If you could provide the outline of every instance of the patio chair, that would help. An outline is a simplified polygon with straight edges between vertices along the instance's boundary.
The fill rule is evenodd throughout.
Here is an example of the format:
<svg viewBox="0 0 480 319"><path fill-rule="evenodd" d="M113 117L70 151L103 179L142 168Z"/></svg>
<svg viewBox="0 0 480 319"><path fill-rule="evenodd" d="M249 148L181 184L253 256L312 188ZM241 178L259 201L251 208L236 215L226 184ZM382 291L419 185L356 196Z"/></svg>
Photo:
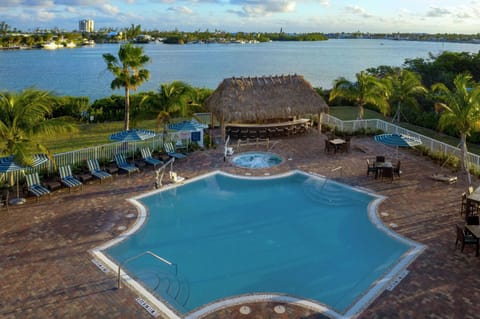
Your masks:
<svg viewBox="0 0 480 319"><path fill-rule="evenodd" d="M375 176L377 173L377 169L375 165L375 163L369 163L371 162L367 159L366 158L367 168L367 175L368 177L370 173L373 173Z"/></svg>
<svg viewBox="0 0 480 319"><path fill-rule="evenodd" d="M79 180L74 177L72 173L70 165L66 165L59 168L60 178L62 184L69 188L70 193L72 189L77 188L82 189L83 185L83 183Z"/></svg>
<svg viewBox="0 0 480 319"><path fill-rule="evenodd" d="M165 142L164 144L164 148L165 152L170 156L168 157L173 157L177 159L181 159L186 157L186 155L181 153L176 152L172 142Z"/></svg>
<svg viewBox="0 0 480 319"><path fill-rule="evenodd" d="M376 162L382 163L385 162L385 156L376 156Z"/></svg>
<svg viewBox="0 0 480 319"><path fill-rule="evenodd" d="M463 214L467 215L468 213L467 207L468 209L467 202L467 193L465 192L463 192L461 196L461 206L460 215L464 215Z"/></svg>
<svg viewBox="0 0 480 319"><path fill-rule="evenodd" d="M461 245L461 252L463 252L465 245L476 245L477 252L479 248L479 241L471 234L466 232L464 228L458 224L456 224L456 231L457 237L456 235L455 249L458 247L458 243L462 244Z"/></svg>
<svg viewBox="0 0 480 319"><path fill-rule="evenodd" d="M469 225L479 225L480 223L480 219L478 215L469 215L471 216L466 216L466 224Z"/></svg>
<svg viewBox="0 0 480 319"><path fill-rule="evenodd" d="M37 172L34 173L26 175L26 179L28 190L32 195L36 196L36 200L38 201L38 198L42 196L49 195L50 197L51 193L50 190L49 190L41 184L39 177Z"/></svg>
<svg viewBox="0 0 480 319"><path fill-rule="evenodd" d="M99 163L97 159L88 159L87 161L87 165L91 174L96 178L100 180L100 184L102 181L113 177L112 176L111 174L101 169Z"/></svg>
<svg viewBox="0 0 480 319"><path fill-rule="evenodd" d="M6 208L8 212L9 208L9 190L5 188L5 190L4 188L1 195L0 193L0 207L5 208Z"/></svg>
<svg viewBox="0 0 480 319"><path fill-rule="evenodd" d="M331 152L329 151L334 151L335 149L334 144L333 146L330 142L330 140L326 139L325 142L325 147L324 151L327 153Z"/></svg>
<svg viewBox="0 0 480 319"><path fill-rule="evenodd" d="M131 173L138 172L140 171L138 167L135 166L135 165L128 162L127 161L124 155L120 153L116 153L114 157L115 157L115 161L119 169L125 172L130 176Z"/></svg>
<svg viewBox="0 0 480 319"><path fill-rule="evenodd" d="M392 182L394 178L393 170L393 167L383 167L382 170L382 181L385 178L389 178Z"/></svg>
<svg viewBox="0 0 480 319"><path fill-rule="evenodd" d="M393 173L397 175L399 178L402 171L400 169L401 165L401 161L399 160L398 160L396 165L393 168Z"/></svg>
<svg viewBox="0 0 480 319"><path fill-rule="evenodd" d="M155 169L157 165L162 165L163 163L164 162L160 160L155 158L154 159L149 148L142 148L141 150L142 158L145 163L149 165L152 165L154 169Z"/></svg>

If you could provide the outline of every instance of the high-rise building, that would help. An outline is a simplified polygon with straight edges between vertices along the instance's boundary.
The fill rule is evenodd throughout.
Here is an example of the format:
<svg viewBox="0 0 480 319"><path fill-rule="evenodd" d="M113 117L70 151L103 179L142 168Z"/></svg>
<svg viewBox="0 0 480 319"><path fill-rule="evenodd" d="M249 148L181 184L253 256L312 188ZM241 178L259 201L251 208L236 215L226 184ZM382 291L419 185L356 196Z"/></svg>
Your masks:
<svg viewBox="0 0 480 319"><path fill-rule="evenodd" d="M79 31L82 32L93 32L94 30L94 20L84 19L79 21Z"/></svg>

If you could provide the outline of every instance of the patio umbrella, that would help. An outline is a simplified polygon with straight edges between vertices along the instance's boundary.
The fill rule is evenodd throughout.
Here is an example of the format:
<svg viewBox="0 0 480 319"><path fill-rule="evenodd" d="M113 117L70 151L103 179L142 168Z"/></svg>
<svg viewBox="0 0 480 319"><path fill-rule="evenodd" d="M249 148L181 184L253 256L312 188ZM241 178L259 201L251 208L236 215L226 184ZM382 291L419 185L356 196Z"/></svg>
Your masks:
<svg viewBox="0 0 480 319"><path fill-rule="evenodd" d="M386 145L395 146L396 148L396 153L398 159L398 147L412 147L417 146L422 144L421 140L417 138L403 134L379 134L381 135L376 135L374 136L374 140L381 143Z"/></svg>
<svg viewBox="0 0 480 319"><path fill-rule="evenodd" d="M126 130L111 134L110 136L110 140L117 142L126 142L124 143L141 141L155 137L156 133L153 131L142 129L129 129L131 130Z"/></svg>
<svg viewBox="0 0 480 319"><path fill-rule="evenodd" d="M0 158L0 173L17 173L23 170L27 168L22 166L21 166L14 162L14 156L8 156ZM33 160L32 168L35 167L48 161L48 157L44 154L35 154ZM17 194L17 198L12 201L13 204L20 204L25 202L25 199L19 197L19 179L17 175L16 182Z"/></svg>

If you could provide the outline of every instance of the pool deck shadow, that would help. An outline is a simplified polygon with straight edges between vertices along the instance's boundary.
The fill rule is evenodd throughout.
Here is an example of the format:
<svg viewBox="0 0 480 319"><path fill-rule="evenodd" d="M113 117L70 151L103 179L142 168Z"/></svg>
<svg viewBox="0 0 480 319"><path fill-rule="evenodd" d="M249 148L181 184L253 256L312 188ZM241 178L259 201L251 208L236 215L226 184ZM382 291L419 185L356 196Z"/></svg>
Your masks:
<svg viewBox="0 0 480 319"><path fill-rule="evenodd" d="M385 291L360 314L358 318L478 318L480 313L480 259L471 247L466 247L463 253L455 246L455 224L463 221L460 215L460 195L466 188L465 177L456 173L460 180L454 184L446 184L428 178L435 173L452 173L412 149L399 149L399 158L402 162L402 176L391 182L366 175L366 158L372 159L377 155L385 155L390 159L395 160L395 149L375 142L369 137L353 137L350 153L324 153L324 135L313 133L300 137L281 139L271 150L285 158L284 163L269 169L246 169L235 167L223 159L222 148L194 152L184 159L175 162L174 168L181 177L191 178L216 170L241 175L263 176L286 172L294 169L316 173L347 184L366 188L387 197L379 206L378 212L383 222L402 235L427 246L426 250L408 267L409 273L392 291ZM110 184L95 182L85 186L82 191L69 193L67 189L54 193L51 199L43 198L37 202L31 198L23 205L0 211L0 318L153 318L134 299L138 296L128 288L116 289L116 275L111 271L105 274L93 262L89 250L114 238L133 225L138 213L135 207L125 200L154 188L155 174L149 167L138 174L117 176ZM260 302L248 304L251 310L248 317L240 312L240 306L234 306L206 315L208 319L244 318L326 318L322 314L291 304L284 305L287 311L281 315L273 311L276 303ZM265 147L243 146L234 153L255 150L266 151ZM475 187L480 182L475 179Z"/></svg>

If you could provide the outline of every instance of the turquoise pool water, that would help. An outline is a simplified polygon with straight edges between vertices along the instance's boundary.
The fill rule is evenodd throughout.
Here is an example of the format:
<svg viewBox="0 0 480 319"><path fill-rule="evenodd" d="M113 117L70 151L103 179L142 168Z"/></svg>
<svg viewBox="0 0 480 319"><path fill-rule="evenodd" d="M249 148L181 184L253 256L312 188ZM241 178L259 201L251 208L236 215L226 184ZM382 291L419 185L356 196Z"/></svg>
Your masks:
<svg viewBox="0 0 480 319"><path fill-rule="evenodd" d="M367 214L368 206L377 197L335 182L299 172L279 178L260 178L254 179L238 178L219 173L212 174L179 187L168 189L139 199L149 210L148 220L138 231L118 244L107 249L106 253L118 263L146 251L150 251L176 264L177 275L174 268L146 255L127 263L125 270L180 313L186 313L217 300L243 294L258 293L275 293L303 298L324 304L338 312L344 312L370 288L378 278L386 274L412 246L388 235L371 222Z"/></svg>

